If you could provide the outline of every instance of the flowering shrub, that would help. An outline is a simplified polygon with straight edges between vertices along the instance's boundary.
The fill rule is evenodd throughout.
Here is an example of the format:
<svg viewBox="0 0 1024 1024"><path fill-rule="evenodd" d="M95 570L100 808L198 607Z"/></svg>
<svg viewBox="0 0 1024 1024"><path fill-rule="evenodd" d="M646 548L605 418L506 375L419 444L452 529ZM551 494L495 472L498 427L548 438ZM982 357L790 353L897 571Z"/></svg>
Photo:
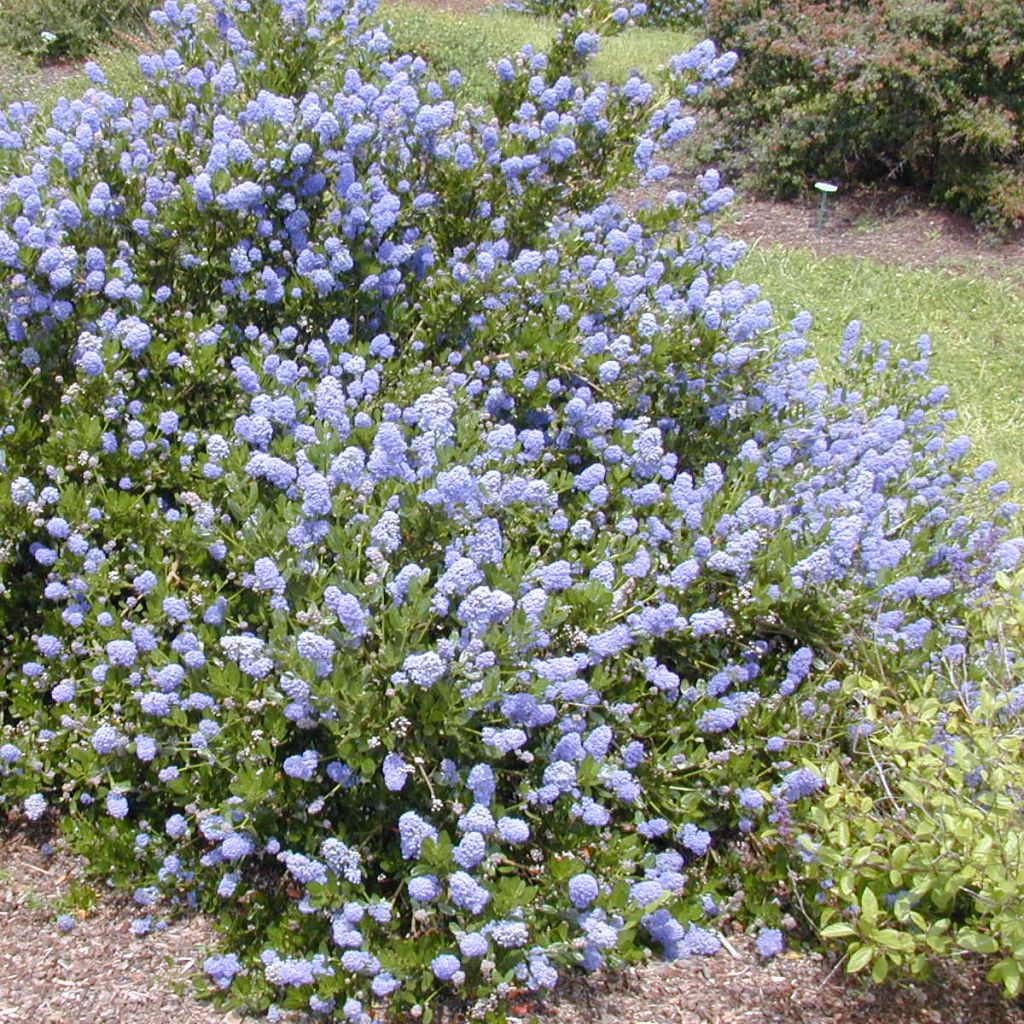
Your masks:
<svg viewBox="0 0 1024 1024"><path fill-rule="evenodd" d="M38 124L26 104L9 107L1 126L0 259L5 268L2 426L0 792L6 808L34 821L53 811L100 872L134 888L140 935L178 907L203 907L223 925L225 947L204 961L208 988L243 1006L304 1008L355 1022L410 1013L428 1021L442 998L486 1016L512 988L551 989L563 971L637 959L651 946L670 956L714 952L719 911L759 920L762 955L781 949L782 883L807 855L795 829L828 790L830 744L850 713L838 680L885 656L896 673L965 657L964 610L1020 553L1005 527L1015 510L947 432L942 390L927 383L927 340L910 360L848 332L843 384L826 389L806 348L807 316L778 332L756 287L723 282L742 248L713 234L708 219L732 198L711 170L661 208L629 218L607 196L633 175L662 176L657 155L693 130L687 100L727 76L735 59L706 43L672 60L658 83L591 84L582 73L598 41L570 18L552 52L499 60L491 109L462 106L456 76L435 84L422 61L393 53L362 2L215 3L213 25L171 0L153 16L173 45L141 60L148 91L128 101L97 87ZM762 834L780 851L771 865L750 862Z"/></svg>
<svg viewBox="0 0 1024 1024"><path fill-rule="evenodd" d="M726 101L716 104L722 122L720 138L739 164L748 164L759 187L781 195L792 194L822 177L861 181L898 180L930 192L941 203L1000 233L1024 227L1024 121L1024 98L1017 82L1024 51L1024 8L1014 0L844 0L840 3L791 0L766 5L757 0L709 0L704 29L718 42L741 53L740 79Z"/></svg>
<svg viewBox="0 0 1024 1024"><path fill-rule="evenodd" d="M574 0L510 0L506 5L509 9L541 15L560 16L567 14L582 14L607 18L617 27L637 23L652 27L684 28L699 25L707 6L707 0L645 0L620 5L609 0L581 5Z"/></svg>

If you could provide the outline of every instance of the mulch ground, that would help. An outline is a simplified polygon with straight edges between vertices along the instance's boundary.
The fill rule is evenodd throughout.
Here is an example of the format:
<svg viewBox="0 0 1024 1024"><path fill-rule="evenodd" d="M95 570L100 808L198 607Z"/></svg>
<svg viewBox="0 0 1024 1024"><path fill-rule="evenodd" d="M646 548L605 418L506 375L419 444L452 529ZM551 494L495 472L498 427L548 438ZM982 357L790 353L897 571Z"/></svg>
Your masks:
<svg viewBox="0 0 1024 1024"><path fill-rule="evenodd" d="M191 975L204 958L202 951L214 938L209 923L196 916L176 922L164 930L137 939L131 933L131 921L142 913L126 896L100 893L91 909L76 908L83 891L83 867L51 840L58 852L46 855L41 848L45 832L9 831L0 838L0 1024L91 1024L96 1021L120 1024L225 1024L238 1019L200 1003L188 993ZM59 930L56 918L69 911L76 923L69 932Z"/></svg>
<svg viewBox="0 0 1024 1024"><path fill-rule="evenodd" d="M989 273L1020 275L1024 284L1024 233L1000 242L981 233L966 217L935 207L905 188L881 187L838 193L830 199L823 230L817 231L817 203L813 200L785 203L748 198L740 199L733 214L723 220L722 230L731 236L757 245L778 244L791 248L806 248L822 255L840 255L870 259L883 264L932 269L938 268L980 276Z"/></svg>

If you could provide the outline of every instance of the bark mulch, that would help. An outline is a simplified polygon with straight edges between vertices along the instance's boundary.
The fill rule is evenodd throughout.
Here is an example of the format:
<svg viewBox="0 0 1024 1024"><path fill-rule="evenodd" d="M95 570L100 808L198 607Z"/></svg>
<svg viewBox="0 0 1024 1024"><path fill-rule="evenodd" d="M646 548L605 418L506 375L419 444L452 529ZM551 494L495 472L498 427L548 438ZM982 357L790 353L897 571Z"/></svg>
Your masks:
<svg viewBox="0 0 1024 1024"><path fill-rule="evenodd" d="M723 230L731 236L758 245L773 244L810 249L822 255L841 255L865 258L885 264L930 269L940 268L980 276L991 273L1019 275L1024 284L1024 234L1001 241L982 234L966 217L931 205L908 189L892 188L842 190L830 200L823 230L819 233L816 226L817 206L815 199L786 203L750 198L741 198L732 217L725 220Z"/></svg>
<svg viewBox="0 0 1024 1024"><path fill-rule="evenodd" d="M844 256L869 259L884 265L922 269L941 269L978 278L990 274L1018 278L1024 286L1024 232L999 240L980 232L967 217L936 207L908 188L875 186L844 189L830 198L823 229L817 231L818 192L789 203L754 197L737 188L737 200L719 215L718 228L724 234L752 245L808 249L822 256ZM619 199L628 209L662 201L670 190L693 191L696 173L691 166L678 165L669 177L655 185L623 191Z"/></svg>
<svg viewBox="0 0 1024 1024"><path fill-rule="evenodd" d="M200 916L184 919L142 938L131 935L131 921L143 912L122 895L101 893L89 910L74 905L85 903L81 865L66 853L43 854L39 835L16 831L0 836L0 1024L91 1024L96 1021L123 1024L226 1024L239 1018L216 1011L189 995L189 976L203 960L203 947L212 941L213 929ZM66 933L57 927L57 917L69 912L77 923Z"/></svg>

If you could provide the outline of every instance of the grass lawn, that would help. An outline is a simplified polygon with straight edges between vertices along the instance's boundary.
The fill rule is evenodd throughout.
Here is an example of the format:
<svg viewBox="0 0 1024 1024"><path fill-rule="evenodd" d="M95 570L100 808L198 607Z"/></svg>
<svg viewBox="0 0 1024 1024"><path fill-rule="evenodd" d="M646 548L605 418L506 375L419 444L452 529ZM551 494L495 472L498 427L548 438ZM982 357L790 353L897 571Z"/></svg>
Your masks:
<svg viewBox="0 0 1024 1024"><path fill-rule="evenodd" d="M546 48L556 34L556 20L515 13L495 7L473 15L458 14L394 0L388 0L378 9L378 15L389 27L389 33L401 50L422 55L440 74L457 67L462 73L466 92L475 100L485 96L494 84L493 62L502 56L513 54L527 43L539 50ZM602 41L600 51L592 66L594 78L617 82L625 81L633 70L650 73L674 54L689 49L698 39L698 33L652 29L637 29Z"/></svg>
<svg viewBox="0 0 1024 1024"><path fill-rule="evenodd" d="M804 249L790 249L774 246L752 247L736 271L740 280L761 283L764 296L773 302L780 319L787 320L804 308L812 313L815 321L809 336L826 368L835 355L845 326L851 319L861 320L864 337L898 343L914 342L921 333L929 333L933 344L932 375L936 382L949 385L953 407L958 410L960 430L972 438L977 460L996 459L1002 477L1007 479L1024 495L1024 333L1024 290L1014 277L975 277L938 270L893 268L862 258L818 255Z"/></svg>
<svg viewBox="0 0 1024 1024"><path fill-rule="evenodd" d="M42 109L47 109L60 97L72 99L81 96L91 84L81 69L84 61L40 67L0 45L0 107L15 101L29 99ZM104 70L108 80L108 87L112 92L124 95L133 95L138 92L144 81L138 66L138 54L133 50L107 45L99 48L94 58Z"/></svg>

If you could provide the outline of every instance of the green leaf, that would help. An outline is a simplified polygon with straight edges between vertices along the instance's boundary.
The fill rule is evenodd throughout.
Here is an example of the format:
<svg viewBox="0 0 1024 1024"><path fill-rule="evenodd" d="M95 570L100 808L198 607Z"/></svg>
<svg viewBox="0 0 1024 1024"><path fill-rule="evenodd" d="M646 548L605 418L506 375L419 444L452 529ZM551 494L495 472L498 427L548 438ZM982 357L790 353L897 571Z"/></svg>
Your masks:
<svg viewBox="0 0 1024 1024"><path fill-rule="evenodd" d="M874 941L886 948L908 953L913 953L915 946L914 939L909 934L890 928L884 928L876 931L873 936Z"/></svg>
<svg viewBox="0 0 1024 1024"><path fill-rule="evenodd" d="M985 976L988 981L995 984L1001 983L1007 996L1013 998L1019 996L1024 988L1024 975L1021 970L1021 966L1015 960L1006 959L993 966Z"/></svg>
<svg viewBox="0 0 1024 1024"><path fill-rule="evenodd" d="M956 942L959 947L977 953L990 954L998 952L999 944L994 936L983 934L969 928L961 928L956 935Z"/></svg>
<svg viewBox="0 0 1024 1024"><path fill-rule="evenodd" d="M841 922L835 922L822 929L819 934L824 938L830 939L837 938L854 937L857 933L855 929L848 924Z"/></svg>
<svg viewBox="0 0 1024 1024"><path fill-rule="evenodd" d="M869 946L859 946L851 956L847 964L846 969L847 973L856 973L864 969L872 959L874 955L874 950Z"/></svg>
<svg viewBox="0 0 1024 1024"><path fill-rule="evenodd" d="M875 960L872 966L871 975L873 981L877 984L881 984L887 976L889 971L889 961L887 957L883 955L879 955Z"/></svg>
<svg viewBox="0 0 1024 1024"><path fill-rule="evenodd" d="M878 916L879 906L875 895L872 889L866 887L861 896L860 904L862 917L865 922L873 926Z"/></svg>

